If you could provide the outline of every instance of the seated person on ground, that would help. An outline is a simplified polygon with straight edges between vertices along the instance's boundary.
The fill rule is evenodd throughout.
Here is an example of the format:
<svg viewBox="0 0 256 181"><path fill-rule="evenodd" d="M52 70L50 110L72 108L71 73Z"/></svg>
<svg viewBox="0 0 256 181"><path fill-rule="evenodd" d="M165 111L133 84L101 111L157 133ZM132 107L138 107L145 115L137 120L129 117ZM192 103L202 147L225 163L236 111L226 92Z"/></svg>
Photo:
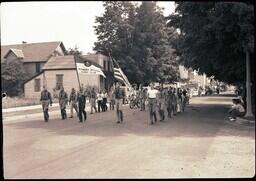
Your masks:
<svg viewBox="0 0 256 181"><path fill-rule="evenodd" d="M232 121L235 121L236 119L236 117L240 117L244 116L245 112L245 110L240 100L238 99L232 99L233 103L233 105L231 109L229 111L230 117L228 118Z"/></svg>

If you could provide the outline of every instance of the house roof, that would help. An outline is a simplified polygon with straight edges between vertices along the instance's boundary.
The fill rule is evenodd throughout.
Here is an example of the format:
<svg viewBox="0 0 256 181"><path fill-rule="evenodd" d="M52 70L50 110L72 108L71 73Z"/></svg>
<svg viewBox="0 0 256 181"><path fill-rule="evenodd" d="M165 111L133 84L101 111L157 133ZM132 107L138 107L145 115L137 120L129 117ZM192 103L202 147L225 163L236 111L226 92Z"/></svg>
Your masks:
<svg viewBox="0 0 256 181"><path fill-rule="evenodd" d="M65 56L61 56L51 57L47 62L42 68L44 70L48 70L65 69L76 69L75 60L73 55L67 55Z"/></svg>
<svg viewBox="0 0 256 181"><path fill-rule="evenodd" d="M4 57L5 59L9 53L12 52L19 58L24 58L24 55L22 50L18 49L16 49L10 48L9 50Z"/></svg>
<svg viewBox="0 0 256 181"><path fill-rule="evenodd" d="M59 46L63 49L64 53L66 50L62 42L60 41L56 41L58 42L51 42L33 43L29 43L10 45L2 45L1 48L1 62L5 57L8 52L9 54L10 49L15 50L15 54L20 56L22 51L24 57L23 61L26 62L38 62L47 61L48 57L55 51L58 46Z"/></svg>

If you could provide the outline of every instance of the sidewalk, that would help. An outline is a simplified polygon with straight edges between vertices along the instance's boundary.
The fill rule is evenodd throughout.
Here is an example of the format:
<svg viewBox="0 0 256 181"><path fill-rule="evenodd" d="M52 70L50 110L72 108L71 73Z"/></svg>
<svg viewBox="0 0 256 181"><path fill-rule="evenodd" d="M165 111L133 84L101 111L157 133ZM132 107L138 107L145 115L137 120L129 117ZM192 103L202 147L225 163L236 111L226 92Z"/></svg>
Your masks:
<svg viewBox="0 0 256 181"><path fill-rule="evenodd" d="M39 120L43 119L43 114L42 110L41 105L36 106L38 107L35 106L34 105L32 110L31 106L24 107L22 108L28 111L29 110L35 111L35 113L25 112L18 109L20 111L15 110L15 108L11 108L14 110L11 115L5 114L3 114L3 120L4 122L9 121L15 121L22 122L33 119L34 120ZM56 104L49 108L49 115L51 118L55 118L56 116L60 116L60 111L58 108L59 104L57 102ZM87 103L86 106L85 111L88 113L86 114L90 114L91 108L89 103ZM70 114L70 105L67 105L66 110L66 111L69 117ZM19 115L15 115L15 113L19 113ZM107 104L109 110L109 105L107 102ZM75 111L74 110L74 115L76 115ZM129 104L127 104L123 106L127 106ZM54 107L54 109L51 108ZM6 111L5 113L7 113Z"/></svg>
<svg viewBox="0 0 256 181"><path fill-rule="evenodd" d="M18 107L10 108L2 109L3 114L4 113L15 112L22 111L31 110L38 109L42 109L42 105L34 105L32 106L26 106ZM52 107L56 107L60 105L58 103L54 103L53 105L52 103Z"/></svg>
<svg viewBox="0 0 256 181"><path fill-rule="evenodd" d="M42 109L42 105L40 104L41 105L26 106L18 107L10 108L2 109L2 112L5 113L13 112L24 111L29 110ZM58 107L59 105L59 103L54 103L53 102L52 107ZM86 104L89 104L89 102L87 99Z"/></svg>
<svg viewBox="0 0 256 181"><path fill-rule="evenodd" d="M42 109L42 105L40 103L39 105L27 106L18 107L10 108L2 109L2 112L5 113L13 112L24 111L29 110ZM59 105L59 103L54 103L53 102L52 107L58 107ZM89 104L89 102L87 99L86 104Z"/></svg>

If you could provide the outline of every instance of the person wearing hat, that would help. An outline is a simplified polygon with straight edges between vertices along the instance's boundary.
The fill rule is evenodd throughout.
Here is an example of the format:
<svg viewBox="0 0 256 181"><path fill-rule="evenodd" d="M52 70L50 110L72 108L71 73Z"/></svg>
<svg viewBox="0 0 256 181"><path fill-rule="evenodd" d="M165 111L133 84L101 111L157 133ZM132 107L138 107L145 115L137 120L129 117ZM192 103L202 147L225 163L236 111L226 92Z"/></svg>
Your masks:
<svg viewBox="0 0 256 181"><path fill-rule="evenodd" d="M41 91L41 95L40 100L42 104L42 106L44 117L45 122L48 122L49 118L48 110L49 108L49 103L51 107L52 105L52 100L50 92L47 90L45 86L43 86L43 91Z"/></svg>

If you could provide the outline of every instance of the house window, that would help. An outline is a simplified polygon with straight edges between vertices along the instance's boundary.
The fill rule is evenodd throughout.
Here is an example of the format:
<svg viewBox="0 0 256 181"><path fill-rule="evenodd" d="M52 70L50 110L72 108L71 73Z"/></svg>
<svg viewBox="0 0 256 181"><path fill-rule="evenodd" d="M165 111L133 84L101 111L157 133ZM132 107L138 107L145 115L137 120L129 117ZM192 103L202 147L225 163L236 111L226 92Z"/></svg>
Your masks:
<svg viewBox="0 0 256 181"><path fill-rule="evenodd" d="M40 90L40 79L35 79L34 90L35 92L39 92Z"/></svg>
<svg viewBox="0 0 256 181"><path fill-rule="evenodd" d="M40 63L36 63L36 73L40 72Z"/></svg>
<svg viewBox="0 0 256 181"><path fill-rule="evenodd" d="M63 74L56 74L56 90L60 90L61 88L62 86L63 88Z"/></svg>

